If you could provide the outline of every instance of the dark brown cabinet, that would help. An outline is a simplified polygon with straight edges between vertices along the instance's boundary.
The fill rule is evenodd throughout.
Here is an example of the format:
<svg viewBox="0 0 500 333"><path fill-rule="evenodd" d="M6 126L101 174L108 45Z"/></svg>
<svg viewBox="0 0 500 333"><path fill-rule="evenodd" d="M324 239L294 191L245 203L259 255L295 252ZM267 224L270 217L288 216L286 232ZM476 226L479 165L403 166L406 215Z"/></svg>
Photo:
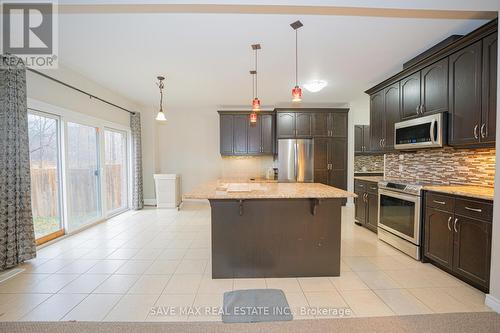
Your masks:
<svg viewBox="0 0 500 333"><path fill-rule="evenodd" d="M366 181L355 179L354 188L355 194L358 196L355 199L355 220L356 224L363 226L374 232L377 232L378 224L378 186L376 182Z"/></svg>
<svg viewBox="0 0 500 333"><path fill-rule="evenodd" d="M335 138L319 137L314 139L314 181L342 189L347 190L347 140L342 138Z"/></svg>
<svg viewBox="0 0 500 333"><path fill-rule="evenodd" d="M419 116L420 110L421 100L421 96L420 71L405 78L400 81L401 93L401 114L403 119L405 119Z"/></svg>
<svg viewBox="0 0 500 333"><path fill-rule="evenodd" d="M393 121L404 120L437 113L447 112L447 144L451 146L466 147L491 146L495 143L497 102L498 34L498 20L496 19L444 47L438 47L404 69L399 73L366 91L370 96L371 152L384 152L392 150ZM399 120L393 103L396 98L396 86L399 82Z"/></svg>
<svg viewBox="0 0 500 333"><path fill-rule="evenodd" d="M481 141L487 143L495 142L496 125L497 91L497 80L498 52L498 34L494 33L483 39L483 51L482 55L483 59L482 63L483 67L482 74L482 109L481 114L482 122L480 130Z"/></svg>
<svg viewBox="0 0 500 333"><path fill-rule="evenodd" d="M449 101L450 105L449 118L449 145L461 145L479 143L480 139L481 113L481 80L482 42L479 41L453 54L449 58Z"/></svg>
<svg viewBox="0 0 500 333"><path fill-rule="evenodd" d="M249 113L220 111L220 151L221 155L229 156L234 155L270 155L274 154L275 141L274 130L274 115L271 113L263 113L258 115L257 124L250 124L249 117Z"/></svg>
<svg viewBox="0 0 500 333"><path fill-rule="evenodd" d="M424 225L424 260L429 261L444 269L465 281L486 292L489 288L490 262L491 251L492 203L488 201L426 192L426 201Z"/></svg>
<svg viewBox="0 0 500 333"><path fill-rule="evenodd" d="M312 124L311 133L313 137L324 137L328 136L329 130L329 113L325 112L316 112L312 114Z"/></svg>
<svg viewBox="0 0 500 333"><path fill-rule="evenodd" d="M355 153L359 154L364 153L370 152L370 138L369 125L355 125L354 130L355 149Z"/></svg>
<svg viewBox="0 0 500 333"><path fill-rule="evenodd" d="M295 117L295 113L291 112L278 112L276 116L277 118L277 137L280 138L291 138L295 137L296 131Z"/></svg>
<svg viewBox="0 0 500 333"><path fill-rule="evenodd" d="M399 82L387 87L384 91L384 127L382 139L382 150L389 151L394 149L394 123L401 121L399 100L400 98L400 88Z"/></svg>
<svg viewBox="0 0 500 333"><path fill-rule="evenodd" d="M283 138L303 138L326 137L347 138L347 123L348 117L347 113L348 109L296 109L293 111L282 109L277 109L277 135L278 139Z"/></svg>
<svg viewBox="0 0 500 333"><path fill-rule="evenodd" d="M329 113L329 124L328 129L330 129L330 135L328 136L339 138L346 138L347 136L348 121L348 117L347 113L343 112L331 112L333 113Z"/></svg>
<svg viewBox="0 0 500 333"><path fill-rule="evenodd" d="M295 136L298 138L304 138L311 137L311 113L309 112L297 112L295 115Z"/></svg>

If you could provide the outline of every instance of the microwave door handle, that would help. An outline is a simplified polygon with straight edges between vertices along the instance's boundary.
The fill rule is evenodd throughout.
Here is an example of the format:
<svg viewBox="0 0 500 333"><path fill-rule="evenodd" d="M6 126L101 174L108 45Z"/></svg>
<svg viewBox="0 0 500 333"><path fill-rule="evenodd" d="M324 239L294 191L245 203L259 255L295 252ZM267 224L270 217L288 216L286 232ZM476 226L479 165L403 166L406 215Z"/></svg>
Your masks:
<svg viewBox="0 0 500 333"><path fill-rule="evenodd" d="M432 120L430 128L430 135L431 143L434 144L436 143L435 132L436 120L434 120L436 119Z"/></svg>

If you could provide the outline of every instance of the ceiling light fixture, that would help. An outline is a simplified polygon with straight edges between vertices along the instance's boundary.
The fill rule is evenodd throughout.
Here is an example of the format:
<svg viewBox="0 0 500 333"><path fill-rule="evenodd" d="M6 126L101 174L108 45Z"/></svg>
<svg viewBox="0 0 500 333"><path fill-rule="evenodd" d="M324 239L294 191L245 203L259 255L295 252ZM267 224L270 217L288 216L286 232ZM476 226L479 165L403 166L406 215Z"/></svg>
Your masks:
<svg viewBox="0 0 500 333"><path fill-rule="evenodd" d="M157 121L165 121L167 120L164 112L162 107L163 101L163 95L164 83L165 77L161 76L159 76L157 77L158 81L157 86L159 87L160 91L160 107L157 115L156 118Z"/></svg>
<svg viewBox="0 0 500 333"><path fill-rule="evenodd" d="M255 69L249 72L253 75L253 83L254 81L253 90L252 111L256 112L260 111L261 103L257 96L258 96L258 89L257 66L257 51L261 49L261 45L259 44L252 44L251 47L255 52Z"/></svg>
<svg viewBox="0 0 500 333"><path fill-rule="evenodd" d="M298 82L298 29L302 27L304 25L299 21L301 20L297 20L289 25L295 30L295 58L296 62L295 71L295 86L292 90L292 102L300 102L302 99L302 90L299 85Z"/></svg>
<svg viewBox="0 0 500 333"><path fill-rule="evenodd" d="M310 92L315 93L320 91L327 86L327 82L323 80L314 80L304 84L304 88Z"/></svg>

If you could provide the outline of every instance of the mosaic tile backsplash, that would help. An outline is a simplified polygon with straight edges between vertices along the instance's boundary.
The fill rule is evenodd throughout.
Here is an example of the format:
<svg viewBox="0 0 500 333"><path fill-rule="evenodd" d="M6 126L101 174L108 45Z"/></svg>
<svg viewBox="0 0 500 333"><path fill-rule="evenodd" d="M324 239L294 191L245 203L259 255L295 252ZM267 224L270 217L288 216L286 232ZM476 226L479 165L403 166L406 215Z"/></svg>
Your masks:
<svg viewBox="0 0 500 333"><path fill-rule="evenodd" d="M384 172L384 155L355 155L354 160L354 172Z"/></svg>
<svg viewBox="0 0 500 333"><path fill-rule="evenodd" d="M457 149L448 147L442 149L424 150L420 150L416 152L411 152L391 153L386 155L385 174L385 178L412 180L424 182L440 183L445 184L453 184L476 185L494 187L495 165L495 148L467 149Z"/></svg>

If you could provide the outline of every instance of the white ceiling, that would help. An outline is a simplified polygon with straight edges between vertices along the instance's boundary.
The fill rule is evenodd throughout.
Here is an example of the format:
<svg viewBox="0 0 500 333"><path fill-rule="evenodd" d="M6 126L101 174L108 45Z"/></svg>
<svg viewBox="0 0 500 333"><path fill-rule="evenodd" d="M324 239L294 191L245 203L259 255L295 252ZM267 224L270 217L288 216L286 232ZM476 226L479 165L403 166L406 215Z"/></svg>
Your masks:
<svg viewBox="0 0 500 333"><path fill-rule="evenodd" d="M253 54L249 44L261 42L262 48L259 54L259 96L265 105L289 101L294 78L294 33L288 24L300 18L304 26L299 32L299 74L301 82L316 79L328 80L328 86L318 94L304 93L304 101L314 103L349 102L363 96L363 91L401 69L402 63L452 34L466 34L487 21L480 20L415 19L336 16L308 16L229 14L173 14L169 13L131 14L64 14L59 17L59 58L61 63L106 87L132 99L145 106L152 107L157 104L159 95L155 83L157 74L166 75L166 108L215 108L219 105L249 105L251 98L251 78L248 72L253 66Z"/></svg>

